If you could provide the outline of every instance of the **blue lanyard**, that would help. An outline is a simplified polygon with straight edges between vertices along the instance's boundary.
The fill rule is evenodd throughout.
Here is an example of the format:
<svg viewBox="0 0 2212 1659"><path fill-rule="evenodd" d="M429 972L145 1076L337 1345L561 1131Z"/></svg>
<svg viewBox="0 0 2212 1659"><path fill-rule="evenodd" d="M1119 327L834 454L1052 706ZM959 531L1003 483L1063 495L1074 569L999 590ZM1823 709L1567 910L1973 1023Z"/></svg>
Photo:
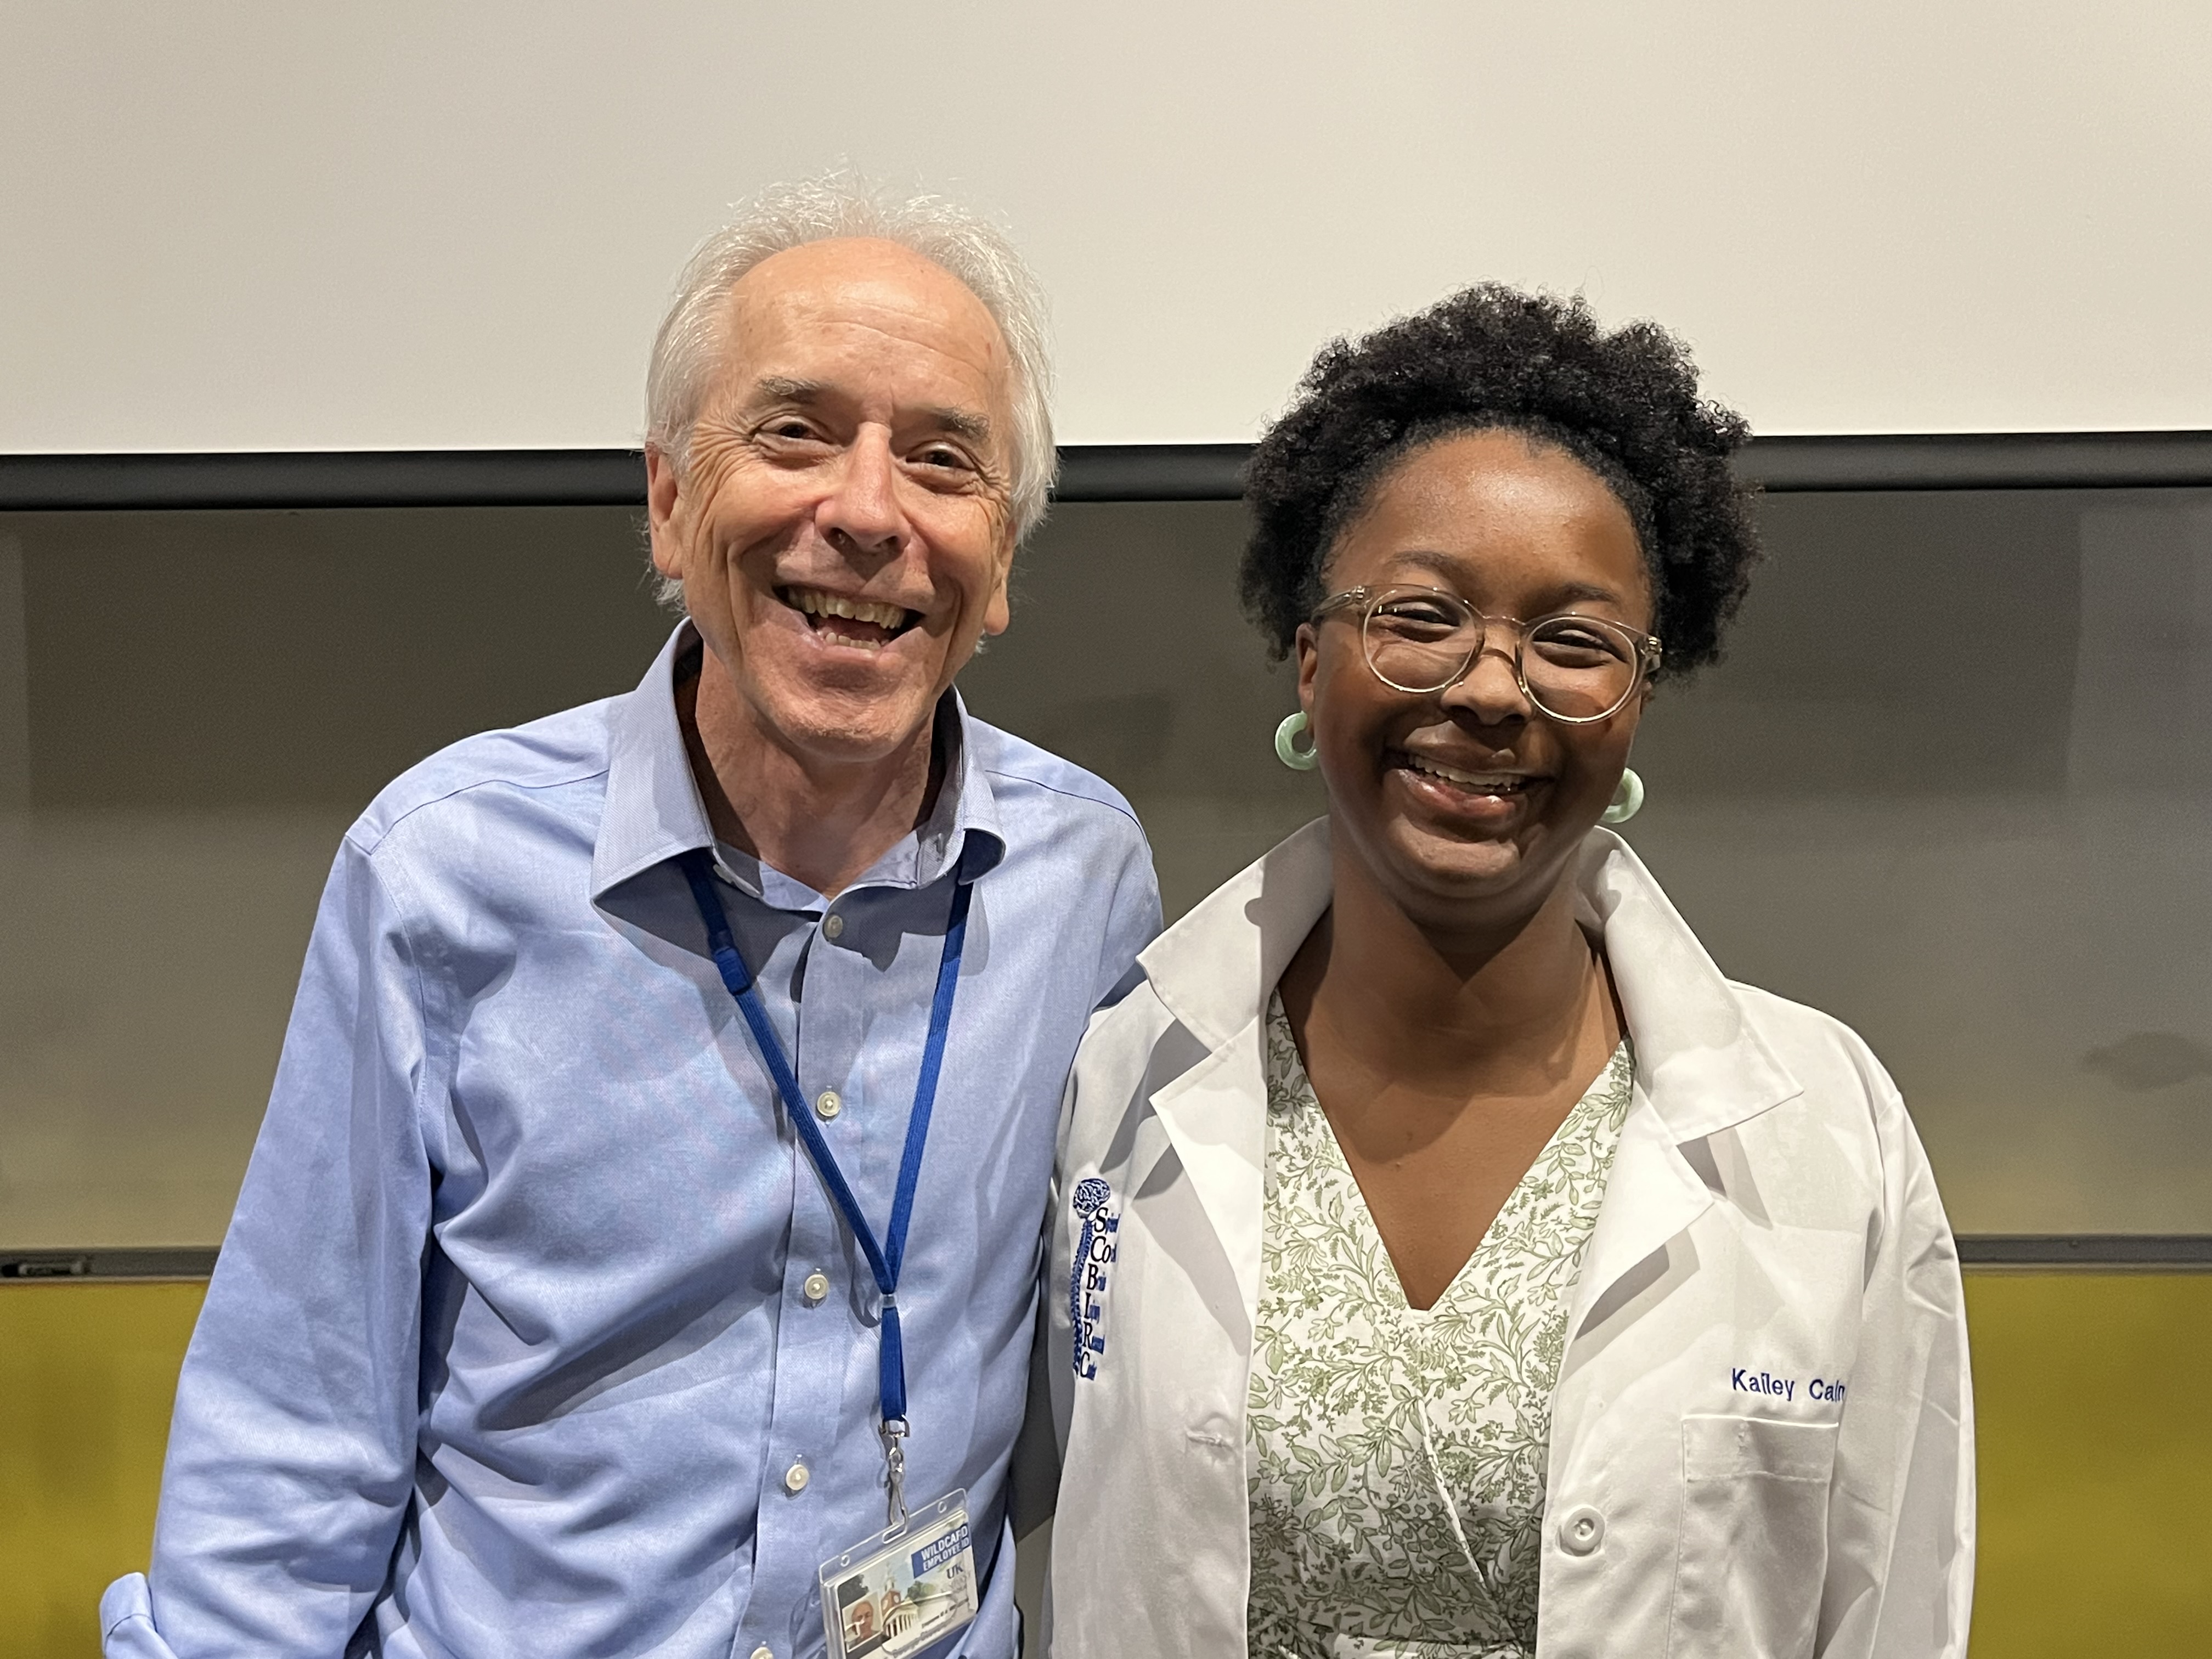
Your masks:
<svg viewBox="0 0 2212 1659"><path fill-rule="evenodd" d="M696 848L680 858L721 979L743 1014L801 1143L864 1253L881 1296L879 1385L886 1442L905 1431L907 1410L904 1363L896 1291L948 1031L962 958L971 888L957 881L888 1231L880 1244L811 1113L732 936L714 881L711 854Z"/></svg>

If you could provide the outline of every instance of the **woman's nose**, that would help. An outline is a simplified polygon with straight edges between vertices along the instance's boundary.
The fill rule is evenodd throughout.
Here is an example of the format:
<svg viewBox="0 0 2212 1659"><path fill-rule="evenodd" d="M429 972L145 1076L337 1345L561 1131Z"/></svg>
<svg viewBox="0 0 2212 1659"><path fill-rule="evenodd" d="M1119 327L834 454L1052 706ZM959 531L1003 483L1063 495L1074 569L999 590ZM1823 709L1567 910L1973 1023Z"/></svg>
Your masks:
<svg viewBox="0 0 2212 1659"><path fill-rule="evenodd" d="M1486 726L1528 719L1532 711L1519 683L1510 637L1502 641L1495 636L1500 630L1493 628L1462 677L1439 696L1445 708L1468 714Z"/></svg>

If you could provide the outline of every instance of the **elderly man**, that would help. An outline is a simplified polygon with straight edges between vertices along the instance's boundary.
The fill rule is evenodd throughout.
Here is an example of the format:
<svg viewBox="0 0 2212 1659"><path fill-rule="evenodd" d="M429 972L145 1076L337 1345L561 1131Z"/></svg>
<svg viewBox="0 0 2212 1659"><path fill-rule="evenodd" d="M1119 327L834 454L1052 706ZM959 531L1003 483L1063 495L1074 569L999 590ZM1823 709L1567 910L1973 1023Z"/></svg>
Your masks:
<svg viewBox="0 0 2212 1659"><path fill-rule="evenodd" d="M611 1656L1012 1655L1017 1639L1006 1484L1024 1400L1041 1233L1061 1089L1086 1018L1122 987L1159 919L1148 849L1124 801L1095 777L969 717L951 687L981 638L1006 627L1009 562L1042 507L1054 464L1037 299L1019 261L989 228L933 199L892 204L834 181L770 191L693 259L657 342L648 382L652 559L688 614L636 691L441 752L389 787L345 838L321 908L268 1114L179 1384L150 1575L113 1585L101 1610L110 1656Z"/></svg>

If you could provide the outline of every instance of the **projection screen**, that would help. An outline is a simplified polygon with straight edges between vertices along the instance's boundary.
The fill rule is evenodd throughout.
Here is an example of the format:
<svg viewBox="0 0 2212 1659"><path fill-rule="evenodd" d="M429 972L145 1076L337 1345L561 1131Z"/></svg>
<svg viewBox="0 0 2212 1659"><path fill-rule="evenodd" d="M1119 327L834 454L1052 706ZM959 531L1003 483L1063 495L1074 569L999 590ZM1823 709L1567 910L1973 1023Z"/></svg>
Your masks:
<svg viewBox="0 0 2212 1659"><path fill-rule="evenodd" d="M2197 0L1888 3L1210 5L1130 0L1113 7L517 3L150 7L79 0L1 15L0 453L617 447L635 443L644 352L673 271L729 204L763 183L846 161L887 182L931 185L987 206L1013 228L1053 292L1060 344L1061 438L1071 443L1240 441L1279 405L1316 343L1485 277L1584 293L1606 319L1656 315L1693 342L1712 389L1771 434L2212 428L2212 331L2204 325L2203 274L2212 260L2212 11Z"/></svg>

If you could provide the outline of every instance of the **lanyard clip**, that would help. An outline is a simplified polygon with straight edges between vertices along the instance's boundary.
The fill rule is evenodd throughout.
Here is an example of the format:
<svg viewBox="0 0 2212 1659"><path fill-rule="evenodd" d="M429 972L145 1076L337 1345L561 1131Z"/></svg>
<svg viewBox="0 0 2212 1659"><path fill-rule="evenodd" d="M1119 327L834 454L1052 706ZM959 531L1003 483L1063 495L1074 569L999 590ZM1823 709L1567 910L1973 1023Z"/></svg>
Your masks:
<svg viewBox="0 0 2212 1659"><path fill-rule="evenodd" d="M892 1528L902 1527L909 1517L903 1497L905 1460L902 1441L908 1432L908 1425L903 1418L884 1419L880 1431L886 1458L888 1498L887 1526Z"/></svg>

